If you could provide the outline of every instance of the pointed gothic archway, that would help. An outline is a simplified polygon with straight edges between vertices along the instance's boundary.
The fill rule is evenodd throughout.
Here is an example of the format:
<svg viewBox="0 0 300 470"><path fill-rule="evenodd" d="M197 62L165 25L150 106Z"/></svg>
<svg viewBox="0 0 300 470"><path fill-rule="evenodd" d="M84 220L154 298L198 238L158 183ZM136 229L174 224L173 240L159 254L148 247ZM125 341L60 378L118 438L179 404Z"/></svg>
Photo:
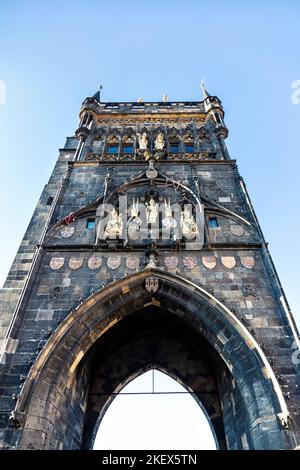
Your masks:
<svg viewBox="0 0 300 470"><path fill-rule="evenodd" d="M119 390L143 370L153 365L160 369L165 370L195 394L206 410L220 448L239 449L260 449L294 447L292 431L286 429L287 409L276 379L262 351L247 330L225 306L202 288L178 276L155 269L148 269L112 283L92 296L70 314L50 339L34 365L25 383L15 411L15 417L21 422L19 448L68 449L92 448L96 430L115 392ZM150 276L156 279L158 286L157 292L150 294L145 288L145 280Z"/></svg>
<svg viewBox="0 0 300 470"><path fill-rule="evenodd" d="M145 449L152 450L167 449L178 450L182 449L189 450L217 450L216 439L212 431L205 409L199 405L192 394L176 380L175 381L168 373L154 368L142 373L128 384L116 396L113 402L109 407L102 420L96 434L93 450L134 450Z"/></svg>

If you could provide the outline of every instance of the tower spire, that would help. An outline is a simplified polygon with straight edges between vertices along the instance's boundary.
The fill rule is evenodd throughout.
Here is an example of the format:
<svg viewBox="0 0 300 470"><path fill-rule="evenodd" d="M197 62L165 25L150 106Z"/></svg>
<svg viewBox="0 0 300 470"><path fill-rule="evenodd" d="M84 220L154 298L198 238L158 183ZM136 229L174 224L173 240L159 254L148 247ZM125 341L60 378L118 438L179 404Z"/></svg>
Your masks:
<svg viewBox="0 0 300 470"><path fill-rule="evenodd" d="M101 102L101 91L103 88L102 83L99 87L99 90L92 96L96 99L100 102Z"/></svg>
<svg viewBox="0 0 300 470"><path fill-rule="evenodd" d="M205 99L210 96L210 95L207 91L205 87L204 80L204 78L202 78L200 85L200 86L202 90L203 95L203 99Z"/></svg>

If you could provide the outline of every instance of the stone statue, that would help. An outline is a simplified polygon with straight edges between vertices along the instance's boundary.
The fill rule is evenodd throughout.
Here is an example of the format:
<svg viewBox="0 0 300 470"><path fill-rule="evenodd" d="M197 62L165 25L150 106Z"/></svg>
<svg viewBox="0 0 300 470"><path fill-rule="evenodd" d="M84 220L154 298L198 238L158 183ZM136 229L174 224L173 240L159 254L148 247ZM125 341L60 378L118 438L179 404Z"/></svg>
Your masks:
<svg viewBox="0 0 300 470"><path fill-rule="evenodd" d="M139 216L139 199L137 198L138 199L133 198L133 201L132 206L130 212L131 216L128 222L127 227L127 231L129 238L133 240L137 240L140 236L140 229L142 224L142 220Z"/></svg>
<svg viewBox="0 0 300 470"><path fill-rule="evenodd" d="M151 197L149 203L146 202L145 204L146 208L146 215L148 224L154 224L157 222L158 208L158 204L154 201L153 197Z"/></svg>
<svg viewBox="0 0 300 470"><path fill-rule="evenodd" d="M139 211L139 199L137 198L138 199L133 198L133 201L131 209L131 218L135 218L138 217Z"/></svg>
<svg viewBox="0 0 300 470"><path fill-rule="evenodd" d="M154 255L152 254L150 254L148 264L147 262L146 268L155 268L156 266L156 259Z"/></svg>
<svg viewBox="0 0 300 470"><path fill-rule="evenodd" d="M160 132L157 136L155 140L154 145L156 150L163 150L165 142L164 143L164 138L162 133Z"/></svg>
<svg viewBox="0 0 300 470"><path fill-rule="evenodd" d="M141 133L143 134L138 134L138 136L139 146L140 150L146 150L148 145L148 141L146 132Z"/></svg>
<svg viewBox="0 0 300 470"><path fill-rule="evenodd" d="M170 197L167 202L166 198L165 200L164 198L164 202L165 216L168 217L172 217L172 211L170 201Z"/></svg>
<svg viewBox="0 0 300 470"><path fill-rule="evenodd" d="M109 238L116 238L117 235L121 235L122 231L122 219L120 215L118 213L114 207L110 213L108 222L106 226L104 235L104 239Z"/></svg>
<svg viewBox="0 0 300 470"><path fill-rule="evenodd" d="M192 214L192 209L190 205L186 205L185 204L184 209L181 213L181 226L182 232L185 238L190 239L196 238L195 237L197 233L197 226L193 215Z"/></svg>
<svg viewBox="0 0 300 470"><path fill-rule="evenodd" d="M177 224L177 223L173 216L172 211L170 200L170 197L168 200L164 199L164 205L165 217L162 221L163 226L168 229L171 229L176 228Z"/></svg>

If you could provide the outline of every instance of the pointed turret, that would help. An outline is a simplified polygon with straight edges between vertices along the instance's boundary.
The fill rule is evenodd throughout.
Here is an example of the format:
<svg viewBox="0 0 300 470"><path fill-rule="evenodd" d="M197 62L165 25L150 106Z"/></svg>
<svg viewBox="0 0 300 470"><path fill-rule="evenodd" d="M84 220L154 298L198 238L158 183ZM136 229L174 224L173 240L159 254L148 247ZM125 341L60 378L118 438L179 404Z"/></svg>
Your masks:
<svg viewBox="0 0 300 470"><path fill-rule="evenodd" d="M230 159L224 139L228 136L228 130L224 122L224 111L221 102L217 96L213 96L209 94L204 83L204 79L202 79L200 85L202 90L204 106L207 117L212 117L216 127L216 133L220 141L220 145L225 159Z"/></svg>
<svg viewBox="0 0 300 470"><path fill-rule="evenodd" d="M94 98L98 101L100 102L100 91L99 90L93 95L93 99Z"/></svg>
<svg viewBox="0 0 300 470"><path fill-rule="evenodd" d="M211 96L207 91L204 84L204 79L202 79L201 82L200 86L202 90L203 96L204 101L207 98Z"/></svg>

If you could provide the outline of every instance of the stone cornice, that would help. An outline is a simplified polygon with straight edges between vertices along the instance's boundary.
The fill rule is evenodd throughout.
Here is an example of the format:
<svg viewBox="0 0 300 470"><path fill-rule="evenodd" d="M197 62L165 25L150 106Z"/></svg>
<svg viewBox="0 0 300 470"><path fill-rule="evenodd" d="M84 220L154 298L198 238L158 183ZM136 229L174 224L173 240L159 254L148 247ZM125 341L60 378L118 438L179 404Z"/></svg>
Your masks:
<svg viewBox="0 0 300 470"><path fill-rule="evenodd" d="M94 166L107 166L111 167L113 165L122 166L127 165L134 166L138 166L148 163L144 160L126 161L121 161L111 160L101 161L95 160L93 161L78 161L76 162L72 161L68 161L68 165L71 167ZM202 160L197 159L193 160L164 160L156 162L155 164L158 168L160 164L174 165L174 163L178 165L188 165L192 164L203 165L226 165L233 166L237 163L235 159L227 160Z"/></svg>

